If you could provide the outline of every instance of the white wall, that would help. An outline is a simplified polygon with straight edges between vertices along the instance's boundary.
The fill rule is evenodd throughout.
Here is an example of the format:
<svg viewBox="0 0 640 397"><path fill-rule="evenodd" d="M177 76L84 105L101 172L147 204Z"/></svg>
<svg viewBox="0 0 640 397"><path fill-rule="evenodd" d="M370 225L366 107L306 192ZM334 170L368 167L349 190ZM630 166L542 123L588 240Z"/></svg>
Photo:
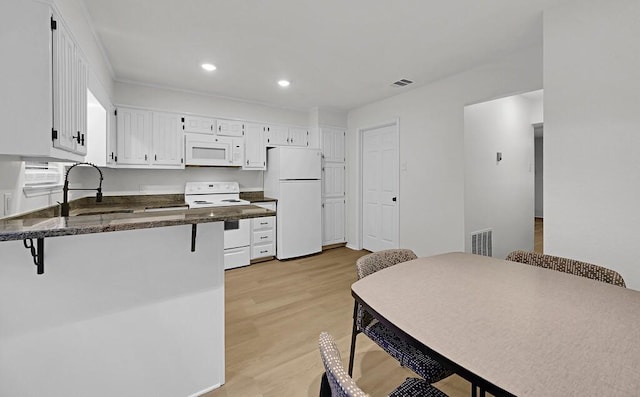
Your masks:
<svg viewBox="0 0 640 397"><path fill-rule="evenodd" d="M492 248L494 257L504 258L515 249L533 250L534 244L533 228L534 210L534 144L533 127L530 122L533 109L531 101L522 96L518 95L464 107L464 150L465 172L464 180L465 236L465 252L471 252L471 233L491 228L493 232ZM497 152L502 153L502 160L497 162Z"/></svg>
<svg viewBox="0 0 640 397"><path fill-rule="evenodd" d="M466 105L518 93L533 91L542 87L541 48L537 47L521 51L496 61L384 100L367 105L349 112L347 144L347 240L350 246L360 247L357 230L359 219L357 169L357 129L384 123L400 118L400 165L406 165L406 170L400 171L400 246L413 249L418 255L428 255L448 251L464 251L464 159L463 146L464 124L463 110Z"/></svg>
<svg viewBox="0 0 640 397"><path fill-rule="evenodd" d="M570 2L546 12L544 16L545 158L545 184L544 188L545 216L544 248L546 253L575 258L612 268L621 273L629 287L640 290L640 262L637 249L639 237L640 213L640 118L638 93L640 89L640 48L637 39L640 35L640 3L636 0L582 0Z"/></svg>

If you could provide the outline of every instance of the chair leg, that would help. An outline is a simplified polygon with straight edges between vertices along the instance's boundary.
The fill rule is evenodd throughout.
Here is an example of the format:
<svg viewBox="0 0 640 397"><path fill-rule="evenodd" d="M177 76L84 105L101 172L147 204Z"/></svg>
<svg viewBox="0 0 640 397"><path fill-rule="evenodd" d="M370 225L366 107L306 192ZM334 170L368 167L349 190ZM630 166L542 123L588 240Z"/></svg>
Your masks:
<svg viewBox="0 0 640 397"><path fill-rule="evenodd" d="M327 376L325 371L322 376L321 381L319 397L331 397L332 393L330 387Z"/></svg>
<svg viewBox="0 0 640 397"><path fill-rule="evenodd" d="M356 338L358 332L356 323L358 304L357 302L354 302L353 320L352 331L351 345L350 350L350 355L348 367L348 372L349 376L353 376L353 368L355 352Z"/></svg>

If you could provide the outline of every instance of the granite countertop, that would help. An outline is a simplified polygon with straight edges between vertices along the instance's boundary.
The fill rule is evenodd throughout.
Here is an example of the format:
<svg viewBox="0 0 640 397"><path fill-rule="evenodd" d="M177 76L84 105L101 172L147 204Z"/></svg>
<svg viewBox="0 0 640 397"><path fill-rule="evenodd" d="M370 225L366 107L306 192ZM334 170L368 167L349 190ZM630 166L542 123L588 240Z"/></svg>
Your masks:
<svg viewBox="0 0 640 397"><path fill-rule="evenodd" d="M4 241L106 232L213 222L272 216L276 215L274 211L251 205L188 209L183 200L163 200L167 197L147 196L143 199L135 196L122 196L129 199L104 197L103 203L88 205L76 203L71 208L69 217L60 217L52 214L58 211L57 206L5 219L0 219L0 241Z"/></svg>
<svg viewBox="0 0 640 397"><path fill-rule="evenodd" d="M262 191L251 191L249 192L241 192L240 195L240 199L246 200L252 203L257 202L277 202L277 199L266 197L264 196L264 192Z"/></svg>

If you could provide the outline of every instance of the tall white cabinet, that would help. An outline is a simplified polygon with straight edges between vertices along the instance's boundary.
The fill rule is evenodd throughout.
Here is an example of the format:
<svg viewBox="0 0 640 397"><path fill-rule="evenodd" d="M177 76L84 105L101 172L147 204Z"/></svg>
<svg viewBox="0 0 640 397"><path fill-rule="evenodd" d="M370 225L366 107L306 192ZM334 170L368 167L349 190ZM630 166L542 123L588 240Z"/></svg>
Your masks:
<svg viewBox="0 0 640 397"><path fill-rule="evenodd" d="M320 128L323 158L322 169L322 194L323 246L342 243L346 242L345 231L345 219L346 193L345 178L346 168L345 145L346 134L345 129L325 127Z"/></svg>
<svg viewBox="0 0 640 397"><path fill-rule="evenodd" d="M0 134L0 155L15 155L55 160L82 161L85 154L88 140L86 114L87 64L84 55L60 14L49 4L32 0L5 0L0 3L0 14L7 16L0 25L0 37L8 39L2 41L2 63L0 67L3 77L0 81L0 116L6 133Z"/></svg>

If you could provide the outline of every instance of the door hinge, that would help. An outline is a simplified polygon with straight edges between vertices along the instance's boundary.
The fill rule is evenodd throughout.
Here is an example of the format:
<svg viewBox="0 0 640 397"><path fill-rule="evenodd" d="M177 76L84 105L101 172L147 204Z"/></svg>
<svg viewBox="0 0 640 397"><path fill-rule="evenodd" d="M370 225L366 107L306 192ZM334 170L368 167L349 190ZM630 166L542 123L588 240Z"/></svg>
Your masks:
<svg viewBox="0 0 640 397"><path fill-rule="evenodd" d="M185 123L183 122L185 122L185 118L183 116L181 119L181 122Z"/></svg>
<svg viewBox="0 0 640 397"><path fill-rule="evenodd" d="M50 26L51 30L56 30L57 28L57 21L53 19L53 15L50 20Z"/></svg>
<svg viewBox="0 0 640 397"><path fill-rule="evenodd" d="M52 140L54 140L58 139L58 131L52 128Z"/></svg>

